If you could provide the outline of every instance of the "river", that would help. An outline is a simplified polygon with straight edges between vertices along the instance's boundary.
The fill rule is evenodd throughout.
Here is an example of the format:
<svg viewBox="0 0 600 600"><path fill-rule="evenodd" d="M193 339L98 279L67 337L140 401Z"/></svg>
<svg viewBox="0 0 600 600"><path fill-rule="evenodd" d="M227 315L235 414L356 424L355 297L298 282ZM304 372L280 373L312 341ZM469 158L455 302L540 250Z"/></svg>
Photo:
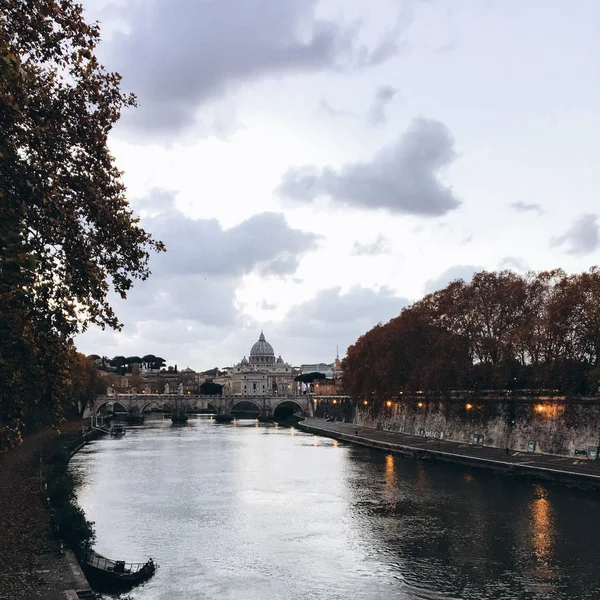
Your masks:
<svg viewBox="0 0 600 600"><path fill-rule="evenodd" d="M136 600L338 600L380 600L585 599L600 598L600 570L597 565L600 542L600 501L598 494L445 464L428 463L343 444L295 430L245 421L220 425L205 417L192 418L184 427L158 417L128 430L124 438L104 438L91 443L72 458L71 467L81 480L77 497L88 518L96 523L97 551L116 560L145 561L151 555L160 566L154 578L129 594Z"/></svg>

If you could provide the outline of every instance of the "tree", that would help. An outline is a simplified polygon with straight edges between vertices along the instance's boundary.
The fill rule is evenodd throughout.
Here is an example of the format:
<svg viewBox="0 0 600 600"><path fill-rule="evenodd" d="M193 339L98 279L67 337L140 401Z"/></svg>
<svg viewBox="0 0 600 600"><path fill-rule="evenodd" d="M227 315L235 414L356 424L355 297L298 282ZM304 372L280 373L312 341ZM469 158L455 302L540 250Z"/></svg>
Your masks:
<svg viewBox="0 0 600 600"><path fill-rule="evenodd" d="M166 361L164 358L160 357L155 357L155 359L153 363L152 364L151 368L156 370L160 369L166 365Z"/></svg>
<svg viewBox="0 0 600 600"><path fill-rule="evenodd" d="M560 270L520 275L506 271L475 273L471 283L458 280L402 310L399 316L384 325L379 324L359 338L349 349L343 363L345 388L356 399L369 399L370 406L381 406L384 399L401 391L462 389L485 390L545 389L570 394L597 393L600 381L600 273L596 267L585 273L569 275Z"/></svg>
<svg viewBox="0 0 600 600"><path fill-rule="evenodd" d="M0 15L0 273L0 375L4 385L0 390L0 421L14 421L29 412L52 414L60 411L59 387L64 362L68 360L72 337L93 323L118 329L121 325L107 300L111 287L124 299L134 280L147 278L150 272L148 266L150 251L164 251L164 246L141 228L128 205L120 173L107 147L107 135L125 107L135 106L135 98L120 91L120 75L106 72L93 54L100 39L99 25L84 22L82 7L71 0L3 0Z"/></svg>
<svg viewBox="0 0 600 600"><path fill-rule="evenodd" d="M147 354L149 355L146 355L141 358L141 363L146 367L144 368L150 369L154 368L153 365L156 359L156 356L151 354Z"/></svg>
<svg viewBox="0 0 600 600"><path fill-rule="evenodd" d="M310 372L312 373L307 373L296 376L294 379L297 382L311 383L316 380L322 380L326 379L326 375L322 373L318 372Z"/></svg>
<svg viewBox="0 0 600 600"><path fill-rule="evenodd" d="M209 381L204 381L200 386L200 395L222 395L223 386Z"/></svg>

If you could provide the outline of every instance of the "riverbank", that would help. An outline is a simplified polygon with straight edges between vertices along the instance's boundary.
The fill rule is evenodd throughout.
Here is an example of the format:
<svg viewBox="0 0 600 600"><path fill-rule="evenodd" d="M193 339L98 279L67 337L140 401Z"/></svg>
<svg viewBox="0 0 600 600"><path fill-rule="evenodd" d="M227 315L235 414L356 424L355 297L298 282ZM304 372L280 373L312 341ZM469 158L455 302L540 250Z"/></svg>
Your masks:
<svg viewBox="0 0 600 600"><path fill-rule="evenodd" d="M561 482L584 487L600 488L600 460L578 459L572 456L558 456L535 453L510 451L484 446L464 444L433 438L428 438L378 430L349 423L330 422L316 418L307 418L296 426L306 432L329 437L355 444L421 459L430 459L502 471L508 473Z"/></svg>
<svg viewBox="0 0 600 600"><path fill-rule="evenodd" d="M59 556L57 542L53 535L45 492L41 490L40 459L46 446L59 435L54 429L48 428L26 436L21 446L0 457L0 516L2 523L0 530L0 600L31 600L38 598L45 600L65 600L65 590L90 590L73 554L69 551ZM64 423L60 426L61 435L72 435L81 430L84 421L77 420Z"/></svg>

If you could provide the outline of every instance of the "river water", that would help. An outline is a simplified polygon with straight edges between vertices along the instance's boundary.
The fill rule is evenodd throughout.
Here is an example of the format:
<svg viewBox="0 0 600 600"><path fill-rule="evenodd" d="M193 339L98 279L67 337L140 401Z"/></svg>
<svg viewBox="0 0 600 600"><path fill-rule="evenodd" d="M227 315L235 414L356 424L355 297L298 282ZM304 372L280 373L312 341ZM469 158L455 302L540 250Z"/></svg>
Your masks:
<svg viewBox="0 0 600 600"><path fill-rule="evenodd" d="M144 426L129 428L125 437L95 440L72 458L71 467L81 477L78 499L88 518L96 522L97 551L111 558L143 562L151 555L160 566L154 578L129 594L136 600L246 600L525 599L600 599L600 499L595 493L508 477L446 464L426 463L352 446L294 430L247 421L222 425L200 416L179 427L162 418L148 420Z"/></svg>

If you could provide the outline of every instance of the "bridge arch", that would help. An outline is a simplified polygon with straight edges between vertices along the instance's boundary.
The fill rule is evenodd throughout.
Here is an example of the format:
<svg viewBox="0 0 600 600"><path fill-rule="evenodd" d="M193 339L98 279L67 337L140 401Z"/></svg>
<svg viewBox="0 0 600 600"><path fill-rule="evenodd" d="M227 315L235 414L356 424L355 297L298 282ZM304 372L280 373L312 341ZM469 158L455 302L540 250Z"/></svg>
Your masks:
<svg viewBox="0 0 600 600"><path fill-rule="evenodd" d="M274 406L273 411L273 417L282 416L291 416L297 412L297 409L303 417L305 415L305 411L299 402L295 400L289 399L283 399ZM287 413L282 415L281 413Z"/></svg>
<svg viewBox="0 0 600 600"><path fill-rule="evenodd" d="M243 413L250 414L255 413L257 418L262 414L262 410L258 404L253 400L246 398L241 398L238 400L234 401L230 409L231 414L243 412Z"/></svg>
<svg viewBox="0 0 600 600"><path fill-rule="evenodd" d="M218 409L217 406L210 401L207 401L206 404L206 410L215 413L215 414L218 413Z"/></svg>
<svg viewBox="0 0 600 600"><path fill-rule="evenodd" d="M97 407L94 407L95 413L96 415L100 414L101 409L109 405L113 405L113 412L116 404L120 408L119 412L128 412L127 408L121 401L111 399L107 399L99 404Z"/></svg>
<svg viewBox="0 0 600 600"><path fill-rule="evenodd" d="M160 408L162 409L163 407L170 411L172 411L172 407L167 403L158 399L151 399L142 405L141 409L140 414L143 414L150 406L155 405Z"/></svg>

